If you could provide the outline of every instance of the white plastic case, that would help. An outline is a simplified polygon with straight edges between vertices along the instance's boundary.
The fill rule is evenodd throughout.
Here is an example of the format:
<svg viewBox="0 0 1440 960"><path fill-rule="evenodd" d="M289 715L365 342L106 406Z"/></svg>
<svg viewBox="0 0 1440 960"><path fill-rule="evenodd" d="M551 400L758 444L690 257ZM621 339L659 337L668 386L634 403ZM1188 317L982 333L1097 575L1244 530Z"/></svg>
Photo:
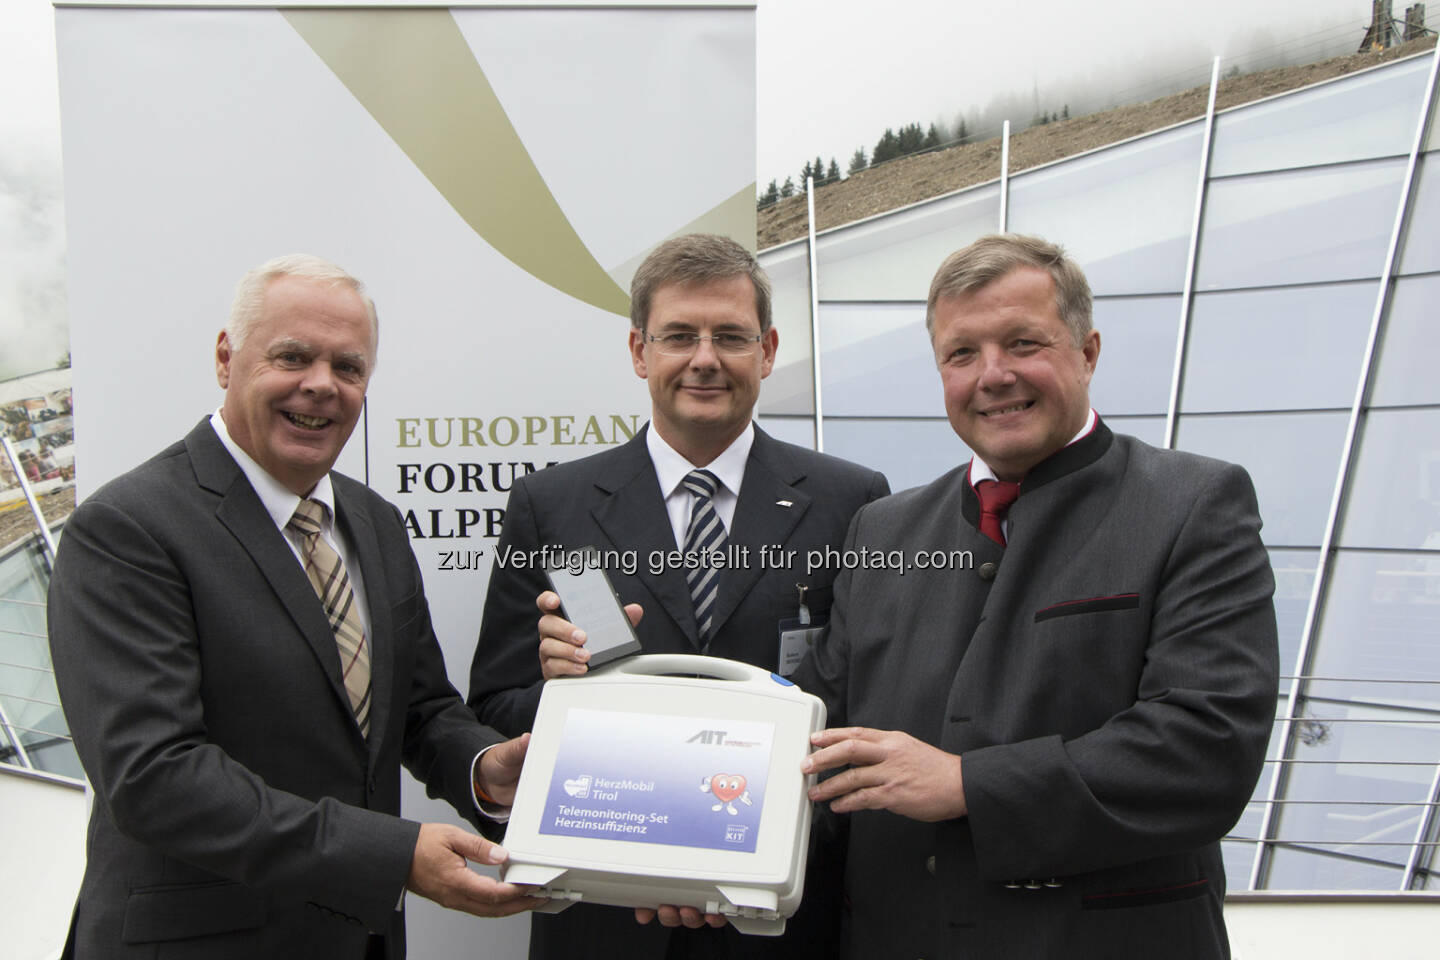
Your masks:
<svg viewBox="0 0 1440 960"><path fill-rule="evenodd" d="M500 874L506 881L535 885L550 901L540 912L557 912L578 901L629 907L669 904L725 915L742 934L780 935L801 901L811 818L807 789L815 780L800 773L811 733L824 728L824 703L775 674L737 661L670 653L626 658L576 678L546 682L504 841L509 857Z"/></svg>

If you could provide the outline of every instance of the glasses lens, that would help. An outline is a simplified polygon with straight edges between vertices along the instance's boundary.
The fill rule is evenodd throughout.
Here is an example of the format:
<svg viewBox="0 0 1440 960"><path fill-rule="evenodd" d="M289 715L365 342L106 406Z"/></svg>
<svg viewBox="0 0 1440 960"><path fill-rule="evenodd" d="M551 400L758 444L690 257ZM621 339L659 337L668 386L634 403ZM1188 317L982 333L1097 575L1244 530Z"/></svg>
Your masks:
<svg viewBox="0 0 1440 960"><path fill-rule="evenodd" d="M755 337L741 334L723 333L707 336L700 336L689 333L674 333L653 336L651 340L658 352L666 356L687 357L693 354L701 341L708 341L716 353L728 356L741 356L751 353L757 341Z"/></svg>

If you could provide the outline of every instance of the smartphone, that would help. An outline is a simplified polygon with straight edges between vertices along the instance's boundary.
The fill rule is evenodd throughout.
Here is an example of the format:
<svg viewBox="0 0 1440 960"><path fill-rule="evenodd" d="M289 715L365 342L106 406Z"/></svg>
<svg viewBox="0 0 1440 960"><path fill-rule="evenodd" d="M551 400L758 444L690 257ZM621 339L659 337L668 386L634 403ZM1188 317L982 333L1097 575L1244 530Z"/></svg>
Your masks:
<svg viewBox="0 0 1440 960"><path fill-rule="evenodd" d="M545 572L552 588L560 598L563 617L587 632L585 648L590 654L589 667L593 668L641 651L641 645L605 570L600 566L598 549L579 550L581 557L575 557L575 551L566 551L567 555L584 562L548 567Z"/></svg>

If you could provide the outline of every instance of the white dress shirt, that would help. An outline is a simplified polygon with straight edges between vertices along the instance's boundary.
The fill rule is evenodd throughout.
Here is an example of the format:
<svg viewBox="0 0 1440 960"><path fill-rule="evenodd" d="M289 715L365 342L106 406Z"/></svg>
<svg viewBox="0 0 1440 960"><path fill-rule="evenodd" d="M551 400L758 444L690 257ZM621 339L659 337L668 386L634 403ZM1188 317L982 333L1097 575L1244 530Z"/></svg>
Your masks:
<svg viewBox="0 0 1440 960"><path fill-rule="evenodd" d="M738 496L754 437L753 421L720 455L702 468L698 468L667 444L651 424L646 434L647 448L655 470L678 550L684 548L690 517L696 497L683 486L684 478L694 469L706 469L721 482L711 502L728 535L732 529Z"/></svg>
<svg viewBox="0 0 1440 960"><path fill-rule="evenodd" d="M998 480L993 470L976 454L972 459L969 471L969 481L973 489L981 480ZM1088 435L1093 430L1099 416L1092 408L1083 427L1066 445L1068 447ZM1008 538L1008 516L1001 521L1002 534Z"/></svg>

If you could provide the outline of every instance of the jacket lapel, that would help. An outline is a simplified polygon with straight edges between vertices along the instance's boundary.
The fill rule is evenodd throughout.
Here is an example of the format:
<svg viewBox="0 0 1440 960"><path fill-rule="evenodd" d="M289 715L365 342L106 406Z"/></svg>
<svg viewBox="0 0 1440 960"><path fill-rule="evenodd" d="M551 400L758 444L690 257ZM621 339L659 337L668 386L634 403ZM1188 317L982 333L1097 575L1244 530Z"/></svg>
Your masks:
<svg viewBox="0 0 1440 960"><path fill-rule="evenodd" d="M350 704L344 688L336 642L323 608L303 570L239 466L215 434L207 418L191 431L185 442L199 485L221 497L216 517L249 555L314 653L333 693L349 712Z"/></svg>
<svg viewBox="0 0 1440 960"><path fill-rule="evenodd" d="M683 572L667 564L658 574L650 570L649 559L653 551L670 552L677 549L643 431L623 447L614 469L595 479L595 487L604 496L591 512L593 518L614 548L637 551L639 560L637 576L698 651L699 646L697 624Z"/></svg>
<svg viewBox="0 0 1440 960"><path fill-rule="evenodd" d="M757 427L739 494L729 542L748 549L748 561L720 572L720 584L713 621L712 635L717 634L764 572L760 567L759 550L764 545L783 545L811 505L811 496L793 486L804 478L804 471L784 455L784 448Z"/></svg>

